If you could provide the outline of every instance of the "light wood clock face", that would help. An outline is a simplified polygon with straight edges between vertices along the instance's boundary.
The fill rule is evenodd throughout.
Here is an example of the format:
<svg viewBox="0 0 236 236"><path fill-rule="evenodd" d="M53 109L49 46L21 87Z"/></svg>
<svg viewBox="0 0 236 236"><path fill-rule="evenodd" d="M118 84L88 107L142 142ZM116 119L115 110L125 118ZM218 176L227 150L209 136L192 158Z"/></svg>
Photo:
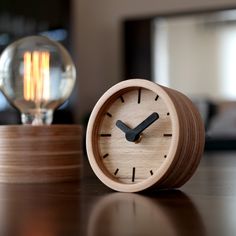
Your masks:
<svg viewBox="0 0 236 236"><path fill-rule="evenodd" d="M104 110L104 117L99 122L96 136L98 136L98 147L99 155L104 166L107 171L113 178L122 183L138 183L152 176L160 167L168 156L170 146L172 139L172 135L171 115L169 110L163 99L158 94L146 89L137 87L120 95L108 106ZM142 131L141 133L138 131L137 137L130 141L127 136L131 130L122 129L123 124L132 129L139 127ZM142 127L142 122L147 122L147 127Z"/></svg>
<svg viewBox="0 0 236 236"><path fill-rule="evenodd" d="M147 188L166 178L166 175L175 161L180 148L179 141L179 119L178 114L169 94L161 87L149 81L136 79L122 82L113 87L105 93L96 105L91 115L87 132L87 150L90 163L96 175L108 186L116 190L128 192L139 191Z"/></svg>

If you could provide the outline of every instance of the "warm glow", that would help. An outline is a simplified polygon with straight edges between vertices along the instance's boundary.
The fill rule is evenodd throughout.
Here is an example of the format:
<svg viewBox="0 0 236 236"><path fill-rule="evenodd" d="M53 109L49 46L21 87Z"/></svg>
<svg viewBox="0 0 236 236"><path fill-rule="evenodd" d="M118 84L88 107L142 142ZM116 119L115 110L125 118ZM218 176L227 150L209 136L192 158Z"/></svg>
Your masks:
<svg viewBox="0 0 236 236"><path fill-rule="evenodd" d="M33 101L37 103L43 101L48 100L50 96L50 72L49 70L50 56L49 52L45 51L35 51L33 52L25 52L24 55L24 99L29 101Z"/></svg>

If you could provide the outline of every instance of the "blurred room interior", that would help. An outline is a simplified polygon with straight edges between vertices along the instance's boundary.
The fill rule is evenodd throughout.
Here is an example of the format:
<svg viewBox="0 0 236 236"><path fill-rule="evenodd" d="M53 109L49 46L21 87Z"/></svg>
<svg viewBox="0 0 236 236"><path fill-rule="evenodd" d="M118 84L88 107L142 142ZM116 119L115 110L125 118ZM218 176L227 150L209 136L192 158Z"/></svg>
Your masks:
<svg viewBox="0 0 236 236"><path fill-rule="evenodd" d="M29 35L41 34L62 43L71 53L77 68L77 84L69 101L56 111L54 123L81 123L85 126L91 111L96 102L103 93L114 84L125 79L136 78L145 78L181 91L187 95L195 102L201 113L207 130L206 145L207 150L224 149L236 149L236 72L234 63L236 59L236 4L231 0L168 1L158 0L125 1L105 0L98 1L72 0L30 1L2 0L0 4L0 51L17 39ZM15 124L20 122L19 115L17 111L9 105L1 94L0 99L0 124Z"/></svg>

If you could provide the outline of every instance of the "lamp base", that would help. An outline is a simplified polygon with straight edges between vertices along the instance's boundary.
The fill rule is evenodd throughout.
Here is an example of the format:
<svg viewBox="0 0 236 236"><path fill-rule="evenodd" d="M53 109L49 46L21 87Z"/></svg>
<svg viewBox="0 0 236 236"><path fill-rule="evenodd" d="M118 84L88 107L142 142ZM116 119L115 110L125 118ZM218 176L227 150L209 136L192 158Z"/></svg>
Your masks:
<svg viewBox="0 0 236 236"><path fill-rule="evenodd" d="M16 125L10 126L0 126L0 183L39 183L60 182L78 180L79 176L79 171L82 154L82 130L80 125L61 125L39 126Z"/></svg>

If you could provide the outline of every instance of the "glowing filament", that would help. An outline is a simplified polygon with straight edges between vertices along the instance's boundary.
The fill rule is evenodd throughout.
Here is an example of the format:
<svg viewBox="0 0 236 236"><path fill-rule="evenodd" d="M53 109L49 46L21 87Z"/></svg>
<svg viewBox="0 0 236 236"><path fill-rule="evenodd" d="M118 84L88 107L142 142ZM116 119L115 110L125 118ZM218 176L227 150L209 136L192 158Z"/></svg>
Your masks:
<svg viewBox="0 0 236 236"><path fill-rule="evenodd" d="M24 95L24 99L28 101L32 101L38 103L43 101L47 101L50 97L50 71L49 67L50 61L50 56L49 52L45 51L36 51L32 52L25 52L23 57L24 59L24 89L23 93Z"/></svg>

